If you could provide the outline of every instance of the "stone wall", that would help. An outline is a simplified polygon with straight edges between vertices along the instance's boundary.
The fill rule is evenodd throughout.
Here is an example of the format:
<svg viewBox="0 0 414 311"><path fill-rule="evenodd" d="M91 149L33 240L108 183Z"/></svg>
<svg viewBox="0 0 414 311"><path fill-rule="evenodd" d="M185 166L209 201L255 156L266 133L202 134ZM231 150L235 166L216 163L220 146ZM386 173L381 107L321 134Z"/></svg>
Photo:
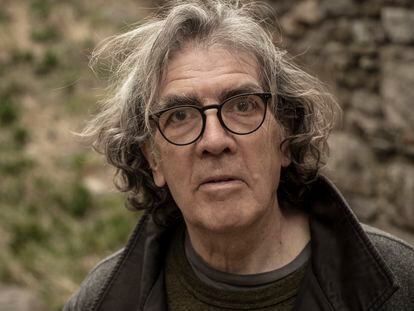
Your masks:
<svg viewBox="0 0 414 311"><path fill-rule="evenodd" d="M296 61L329 85L343 109L343 122L333 134L330 140L331 158L325 171L344 193L357 215L364 221L385 229L414 243L414 61L414 0L369 0L363 1L341 0L305 0L303 1L270 1L277 11L283 35L283 43L291 54L296 57Z"/></svg>

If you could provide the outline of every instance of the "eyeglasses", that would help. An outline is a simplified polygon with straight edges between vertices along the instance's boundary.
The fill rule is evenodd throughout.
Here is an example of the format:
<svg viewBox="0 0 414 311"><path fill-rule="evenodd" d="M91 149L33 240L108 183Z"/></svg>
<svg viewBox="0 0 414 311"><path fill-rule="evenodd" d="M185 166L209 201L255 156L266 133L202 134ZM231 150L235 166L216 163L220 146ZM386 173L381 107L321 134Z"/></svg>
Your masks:
<svg viewBox="0 0 414 311"><path fill-rule="evenodd" d="M201 137L205 129L206 121L206 116L205 111L211 109L217 109L217 116L220 123L225 129L232 133L239 135L245 135L255 132L263 123L266 115L267 105L272 95L271 93L247 93L234 96L227 99L222 103L218 105L209 105L201 107L194 105L182 105L164 109L151 116L151 119L155 121L160 132L165 139L172 144L180 146L188 145L193 143Z"/></svg>

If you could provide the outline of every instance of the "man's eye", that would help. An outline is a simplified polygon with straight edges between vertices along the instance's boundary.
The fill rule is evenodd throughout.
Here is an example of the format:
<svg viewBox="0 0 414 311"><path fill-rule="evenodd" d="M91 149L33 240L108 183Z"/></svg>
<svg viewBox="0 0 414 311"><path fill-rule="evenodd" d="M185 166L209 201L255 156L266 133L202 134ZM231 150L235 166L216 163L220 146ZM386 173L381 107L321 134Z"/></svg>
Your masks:
<svg viewBox="0 0 414 311"><path fill-rule="evenodd" d="M252 113L256 111L258 107L258 102L250 98L241 98L236 101L232 102L229 102L226 108L227 111L240 114Z"/></svg>
<svg viewBox="0 0 414 311"><path fill-rule="evenodd" d="M191 124L199 119L199 113L196 109L188 107L185 107L181 108L177 108L172 110L164 116L165 123L163 124L174 126Z"/></svg>
<svg viewBox="0 0 414 311"><path fill-rule="evenodd" d="M188 117L188 113L184 110L177 110L179 111L175 111L171 114L170 119L173 122L181 122L187 119Z"/></svg>
<svg viewBox="0 0 414 311"><path fill-rule="evenodd" d="M234 109L238 112L247 112L253 109L254 108L251 102L246 101L248 100L244 100L238 103L237 104L235 108L237 109Z"/></svg>

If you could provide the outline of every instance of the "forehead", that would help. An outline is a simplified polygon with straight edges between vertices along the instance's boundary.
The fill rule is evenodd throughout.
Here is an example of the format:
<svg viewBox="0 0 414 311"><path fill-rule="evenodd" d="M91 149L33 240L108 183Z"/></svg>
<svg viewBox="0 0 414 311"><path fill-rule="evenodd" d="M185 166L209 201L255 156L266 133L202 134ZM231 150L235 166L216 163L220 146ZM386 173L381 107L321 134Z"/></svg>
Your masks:
<svg viewBox="0 0 414 311"><path fill-rule="evenodd" d="M188 46L177 52L170 60L167 66L160 88L160 96L161 100L166 97L174 95L183 96L193 95L207 99L218 99L223 92L242 87L248 86L253 89L261 90L257 60L251 55L246 52L236 51L231 51L226 48L217 46L209 47Z"/></svg>

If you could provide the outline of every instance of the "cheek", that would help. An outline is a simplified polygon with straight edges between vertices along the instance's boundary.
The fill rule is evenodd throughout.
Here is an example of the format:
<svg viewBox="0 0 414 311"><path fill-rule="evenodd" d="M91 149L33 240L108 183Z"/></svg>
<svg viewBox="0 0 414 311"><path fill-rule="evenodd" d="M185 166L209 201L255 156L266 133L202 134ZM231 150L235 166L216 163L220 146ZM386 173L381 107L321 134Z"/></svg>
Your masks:
<svg viewBox="0 0 414 311"><path fill-rule="evenodd" d="M267 189L271 188L275 189L278 185L281 167L285 164L280 149L280 133L275 126L268 126L262 129L265 130L261 133L250 147L250 149L255 151L251 152L249 162L253 165L251 172L255 183L261 187Z"/></svg>
<svg viewBox="0 0 414 311"><path fill-rule="evenodd" d="M162 152L160 155L160 167L166 181L166 183L169 187L171 191L178 191L182 188L186 187L186 185L189 181L191 177L191 157L188 156L189 152L185 146L177 147L172 145L170 146L163 146Z"/></svg>
<svg viewBox="0 0 414 311"><path fill-rule="evenodd" d="M154 161L155 165L153 167L153 173L154 181L158 187L162 187L171 183L171 176L173 176L177 173L175 171L177 168L172 164L178 162L174 158L174 153L170 146L159 136L156 136L154 148L155 149L154 154Z"/></svg>

